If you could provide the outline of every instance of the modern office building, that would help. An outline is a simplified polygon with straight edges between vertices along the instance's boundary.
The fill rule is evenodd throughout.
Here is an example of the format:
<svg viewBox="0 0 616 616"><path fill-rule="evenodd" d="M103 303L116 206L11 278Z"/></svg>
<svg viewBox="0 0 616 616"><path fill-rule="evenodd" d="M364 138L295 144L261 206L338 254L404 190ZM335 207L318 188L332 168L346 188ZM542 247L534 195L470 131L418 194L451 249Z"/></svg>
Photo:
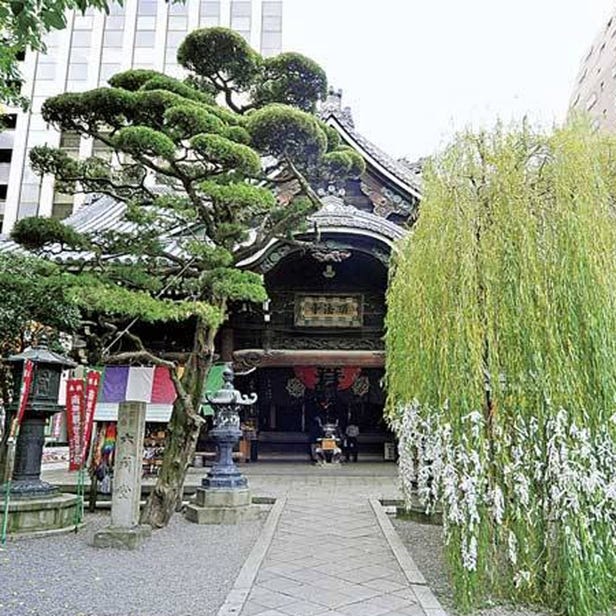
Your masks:
<svg viewBox="0 0 616 616"><path fill-rule="evenodd" d="M130 68L145 68L158 70L174 76L182 76L182 69L176 62L177 49L188 32L200 27L223 26L232 28L242 34L252 46L266 56L279 54L282 44L282 0L189 0L173 3L162 0L125 0L124 6L114 5L108 15L94 11L69 13L65 30L53 32L47 39L47 54L33 53L27 55L22 68L25 79L23 92L32 102L31 111L8 113L6 130L0 134L0 216L2 234L8 233L19 218L36 215L64 218L81 205L80 197L55 192L53 178L39 178L28 166L28 153L33 146L44 144L62 147L85 158L97 150L92 141L68 134L61 135L46 125L40 114L41 106L46 98L67 91L83 91L104 85L111 75Z"/></svg>
<svg viewBox="0 0 616 616"><path fill-rule="evenodd" d="M612 131L616 131L616 9L610 16L596 37L581 63L576 79L569 105L570 113L578 111L588 113L592 119L595 128L604 128Z"/></svg>

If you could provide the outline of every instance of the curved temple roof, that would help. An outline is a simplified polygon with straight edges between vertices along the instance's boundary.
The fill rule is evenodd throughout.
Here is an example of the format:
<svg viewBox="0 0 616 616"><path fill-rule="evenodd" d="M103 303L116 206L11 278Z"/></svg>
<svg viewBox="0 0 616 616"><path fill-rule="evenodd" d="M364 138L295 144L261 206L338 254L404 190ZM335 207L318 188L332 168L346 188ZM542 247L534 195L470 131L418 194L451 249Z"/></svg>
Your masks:
<svg viewBox="0 0 616 616"><path fill-rule="evenodd" d="M357 151L365 160L368 168L383 180L383 188L393 187L401 194L417 203L421 197L421 163L411 164L394 159L356 131L349 107L342 109L341 104L342 91L331 90L326 100L321 106L320 117L338 132L345 143ZM395 241L403 236L406 230L378 213L358 209L344 200L343 194L330 187L330 192L322 196L324 207L310 217L310 221L322 231L360 235L371 237L391 247ZM89 204L83 206L64 221L79 232L93 233L111 230L118 232L129 232L134 225L125 219L126 205L108 196L92 196ZM59 262L80 262L91 257L89 252L62 250L59 246L51 250L51 258ZM259 261L272 246L280 242L274 241L268 246L240 264L246 267ZM4 237L0 242L0 252L23 251L18 244ZM181 244L168 233L168 251L181 254ZM130 262L134 257L120 257L121 261Z"/></svg>

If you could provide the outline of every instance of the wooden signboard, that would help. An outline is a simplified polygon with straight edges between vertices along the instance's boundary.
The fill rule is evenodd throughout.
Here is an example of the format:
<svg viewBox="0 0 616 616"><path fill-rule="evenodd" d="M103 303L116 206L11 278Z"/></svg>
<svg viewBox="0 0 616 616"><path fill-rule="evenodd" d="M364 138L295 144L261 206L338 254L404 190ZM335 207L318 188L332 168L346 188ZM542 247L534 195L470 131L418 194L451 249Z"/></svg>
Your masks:
<svg viewBox="0 0 616 616"><path fill-rule="evenodd" d="M297 294L295 300L295 325L299 327L319 327L323 328L332 327L348 328L353 327L361 327L363 323L363 305L362 296L358 294L332 295L319 295Z"/></svg>

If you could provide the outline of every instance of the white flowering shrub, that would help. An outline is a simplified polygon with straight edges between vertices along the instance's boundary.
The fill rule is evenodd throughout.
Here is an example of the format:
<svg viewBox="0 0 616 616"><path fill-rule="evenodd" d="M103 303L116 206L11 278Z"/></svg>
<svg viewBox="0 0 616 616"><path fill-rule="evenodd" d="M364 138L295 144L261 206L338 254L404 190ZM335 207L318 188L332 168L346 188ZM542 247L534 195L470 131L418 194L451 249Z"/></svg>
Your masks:
<svg viewBox="0 0 616 616"><path fill-rule="evenodd" d="M616 197L616 143L609 137L594 134L581 124L545 136L524 127L518 131L462 136L426 171L421 215L412 235L400 245L388 297L387 338L388 418L399 439L401 485L408 502L419 499L428 512L442 505L446 551L459 608L468 611L490 598L542 605L564 614L587 616L612 612L616 606L616 226L613 207Z"/></svg>

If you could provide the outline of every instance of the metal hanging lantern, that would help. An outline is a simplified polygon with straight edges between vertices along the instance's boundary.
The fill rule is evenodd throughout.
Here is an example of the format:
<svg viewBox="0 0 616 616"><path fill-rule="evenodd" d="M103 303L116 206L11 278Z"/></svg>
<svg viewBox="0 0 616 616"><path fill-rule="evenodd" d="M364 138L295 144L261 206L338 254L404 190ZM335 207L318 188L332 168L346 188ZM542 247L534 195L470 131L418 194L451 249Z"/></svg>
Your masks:
<svg viewBox="0 0 616 616"><path fill-rule="evenodd" d="M207 476L201 481L204 488L234 489L247 487L247 480L242 475L233 461L232 452L241 435L239 411L256 403L257 394L243 395L233 387L234 373L231 365L228 363L222 374L224 385L214 393L206 392L205 398L214 410L214 428L209 432L217 445L218 453L216 461Z"/></svg>

